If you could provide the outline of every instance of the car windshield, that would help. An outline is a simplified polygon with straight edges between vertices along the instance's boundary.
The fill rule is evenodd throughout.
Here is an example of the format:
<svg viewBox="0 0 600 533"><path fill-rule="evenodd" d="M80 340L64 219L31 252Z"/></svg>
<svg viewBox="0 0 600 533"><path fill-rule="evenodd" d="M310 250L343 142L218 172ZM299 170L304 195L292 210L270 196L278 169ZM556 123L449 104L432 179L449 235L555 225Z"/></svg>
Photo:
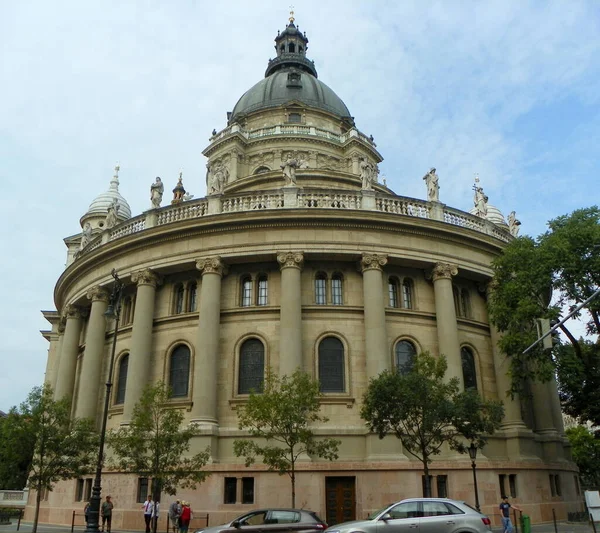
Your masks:
<svg viewBox="0 0 600 533"><path fill-rule="evenodd" d="M367 520L374 520L377 516L390 507L391 504L390 504L385 507L378 510L370 514L367 518Z"/></svg>

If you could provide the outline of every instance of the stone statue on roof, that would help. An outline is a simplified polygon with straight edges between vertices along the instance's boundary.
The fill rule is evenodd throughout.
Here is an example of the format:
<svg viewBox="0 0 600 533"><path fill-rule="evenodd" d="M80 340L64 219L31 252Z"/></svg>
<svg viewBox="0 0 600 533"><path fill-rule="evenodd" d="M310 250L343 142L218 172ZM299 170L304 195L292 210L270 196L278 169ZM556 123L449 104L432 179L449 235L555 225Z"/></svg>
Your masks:
<svg viewBox="0 0 600 533"><path fill-rule="evenodd" d="M516 217L516 213L513 209L513 211L511 211L507 218L508 218L508 222L509 230L512 236L517 237L519 232L519 227L521 223Z"/></svg>
<svg viewBox="0 0 600 533"><path fill-rule="evenodd" d="M439 201L439 178L436 172L436 168L432 167L428 173L422 178L425 180L427 189L427 197L428 201L437 202Z"/></svg>
<svg viewBox="0 0 600 533"><path fill-rule="evenodd" d="M110 229L118 224L118 214L120 207L119 203L117 198L113 198L112 202L109 206L107 210L107 215L105 219L105 228Z"/></svg>
<svg viewBox="0 0 600 533"><path fill-rule="evenodd" d="M479 184L479 178L477 175L475 179L475 184L473 188L474 192L474 198L473 198L476 214L478 216L484 218L487 216L487 212L488 196L484 193L483 189Z"/></svg>
<svg viewBox="0 0 600 533"><path fill-rule="evenodd" d="M223 162L211 164L207 164L207 184L208 194L222 194L229 179L229 170Z"/></svg>
<svg viewBox="0 0 600 533"><path fill-rule="evenodd" d="M92 227L90 223L86 222L84 226L82 231L82 235L80 243L80 251L81 251L89 244L92 239Z"/></svg>
<svg viewBox="0 0 600 533"><path fill-rule="evenodd" d="M151 189L151 198L152 208L159 208L162 201L164 190L164 186L160 177L156 177L155 182L151 186L150 191Z"/></svg>
<svg viewBox="0 0 600 533"><path fill-rule="evenodd" d="M375 166L369 162L366 158L362 158L360 165L360 176L362 181L361 190L372 190L372 185L376 178L377 171Z"/></svg>
<svg viewBox="0 0 600 533"><path fill-rule="evenodd" d="M296 185L296 170L299 166L298 160L291 155L293 154L288 154L286 160L280 166L283 172L284 177L287 186L291 186Z"/></svg>

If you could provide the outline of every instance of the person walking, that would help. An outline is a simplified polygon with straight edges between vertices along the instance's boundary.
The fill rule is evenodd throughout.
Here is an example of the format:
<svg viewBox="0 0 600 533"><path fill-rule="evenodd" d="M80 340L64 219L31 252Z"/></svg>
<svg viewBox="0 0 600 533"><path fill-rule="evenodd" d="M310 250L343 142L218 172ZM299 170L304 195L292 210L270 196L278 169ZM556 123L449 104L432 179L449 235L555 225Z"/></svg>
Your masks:
<svg viewBox="0 0 600 533"><path fill-rule="evenodd" d="M85 506L84 509L84 514L86 526L86 529L88 526L89 518L89 514L90 502L88 501Z"/></svg>
<svg viewBox="0 0 600 533"><path fill-rule="evenodd" d="M512 506L515 510L522 511L519 507L515 505L511 505L508 501L508 497L503 495L502 501L499 505L500 512L501 516L503 529L503 533L513 533L513 526L510 517L510 510Z"/></svg>
<svg viewBox="0 0 600 533"><path fill-rule="evenodd" d="M179 528L179 518L181 511L180 499L172 502L169 508L169 512L168 512L171 525L173 533L176 533Z"/></svg>
<svg viewBox="0 0 600 533"><path fill-rule="evenodd" d="M180 533L187 533L191 519L193 518L193 514L189 502L185 501L182 503L182 507L181 514L179 518L179 529Z"/></svg>
<svg viewBox="0 0 600 533"><path fill-rule="evenodd" d="M152 531L155 532L158 530L158 524L160 507L160 503L157 499L154 503L152 515Z"/></svg>
<svg viewBox="0 0 600 533"><path fill-rule="evenodd" d="M101 510L101 514L102 522L101 531L104 531L105 523L107 528L107 533L111 533L112 511L114 506L111 499L110 495L106 496L106 501L102 503Z"/></svg>
<svg viewBox="0 0 600 533"><path fill-rule="evenodd" d="M152 496L148 495L146 500L143 505L143 514L145 522L146 529L145 530L146 533L150 533L151 529L150 528L151 520L154 510L154 503L152 500Z"/></svg>

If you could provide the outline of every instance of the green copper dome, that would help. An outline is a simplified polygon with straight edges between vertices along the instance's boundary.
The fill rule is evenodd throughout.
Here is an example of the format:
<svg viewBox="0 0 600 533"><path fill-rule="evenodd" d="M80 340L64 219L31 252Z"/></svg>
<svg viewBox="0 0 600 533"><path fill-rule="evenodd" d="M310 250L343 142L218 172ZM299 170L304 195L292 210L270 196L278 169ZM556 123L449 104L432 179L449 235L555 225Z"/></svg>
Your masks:
<svg viewBox="0 0 600 533"><path fill-rule="evenodd" d="M270 60L265 74L265 78L250 89L239 99L230 116L229 123L234 122L242 116L264 109L281 106L293 101L298 101L308 106L329 112L353 123L353 120L347 107L331 88L317 79L317 72L313 62L306 57L308 39L294 24L293 16L285 30L277 35L275 40L277 56Z"/></svg>

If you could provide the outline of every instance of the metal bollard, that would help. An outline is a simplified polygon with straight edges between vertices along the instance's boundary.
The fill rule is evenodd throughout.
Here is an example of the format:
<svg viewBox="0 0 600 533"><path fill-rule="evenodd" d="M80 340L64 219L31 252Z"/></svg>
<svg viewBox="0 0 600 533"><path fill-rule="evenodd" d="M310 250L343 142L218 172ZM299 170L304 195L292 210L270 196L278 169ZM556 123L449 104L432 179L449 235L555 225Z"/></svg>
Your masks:
<svg viewBox="0 0 600 533"><path fill-rule="evenodd" d="M556 517L555 509L553 507L552 510L553 520L555 533L558 533L558 531Z"/></svg>

